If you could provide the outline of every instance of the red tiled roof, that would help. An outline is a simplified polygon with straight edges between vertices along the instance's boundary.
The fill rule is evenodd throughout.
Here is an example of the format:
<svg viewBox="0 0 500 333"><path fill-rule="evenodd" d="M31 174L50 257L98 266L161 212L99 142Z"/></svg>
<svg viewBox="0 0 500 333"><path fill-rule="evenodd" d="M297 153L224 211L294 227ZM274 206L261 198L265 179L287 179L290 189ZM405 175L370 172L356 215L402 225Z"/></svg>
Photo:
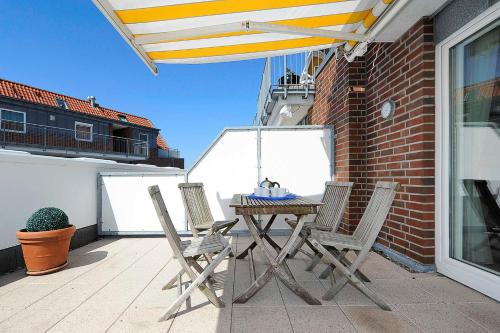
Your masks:
<svg viewBox="0 0 500 333"><path fill-rule="evenodd" d="M78 112L89 115L103 118L115 121L120 123L119 115L125 115L129 123L145 127L155 128L152 122L146 118L121 112L100 106L96 107L92 107L89 101L76 98L56 93L3 79L0 79L0 94L7 97L49 106L54 107L58 107L56 98L63 99L66 103L70 111ZM158 148L168 150L168 146L162 137L158 134L157 141Z"/></svg>

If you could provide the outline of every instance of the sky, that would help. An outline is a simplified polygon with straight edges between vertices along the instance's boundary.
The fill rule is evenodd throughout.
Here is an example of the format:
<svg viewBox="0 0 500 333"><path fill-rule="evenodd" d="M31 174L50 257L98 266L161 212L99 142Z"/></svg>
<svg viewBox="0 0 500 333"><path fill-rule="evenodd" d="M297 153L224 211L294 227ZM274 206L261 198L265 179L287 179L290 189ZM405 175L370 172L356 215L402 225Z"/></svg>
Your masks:
<svg viewBox="0 0 500 333"><path fill-rule="evenodd" d="M191 166L224 127L251 125L255 113L264 60L256 60L214 64L190 65L159 65L159 76L154 76L93 4L91 0L0 0L0 77L83 99L91 95L96 96L98 102L103 106L150 118L172 148L180 149L187 168Z"/></svg>

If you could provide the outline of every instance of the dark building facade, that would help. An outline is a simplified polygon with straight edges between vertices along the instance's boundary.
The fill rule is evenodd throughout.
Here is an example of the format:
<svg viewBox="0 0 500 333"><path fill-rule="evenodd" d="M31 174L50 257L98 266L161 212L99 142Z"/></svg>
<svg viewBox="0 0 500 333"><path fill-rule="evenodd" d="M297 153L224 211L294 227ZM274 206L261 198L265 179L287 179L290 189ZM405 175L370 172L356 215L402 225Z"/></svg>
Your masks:
<svg viewBox="0 0 500 333"><path fill-rule="evenodd" d="M124 163L140 163L183 168L184 162L177 150L171 149L149 119L117 111L100 106L94 97L90 97L86 100L79 99L55 93L14 82L0 79L0 148L22 150L37 154L70 157L89 157L120 161Z"/></svg>

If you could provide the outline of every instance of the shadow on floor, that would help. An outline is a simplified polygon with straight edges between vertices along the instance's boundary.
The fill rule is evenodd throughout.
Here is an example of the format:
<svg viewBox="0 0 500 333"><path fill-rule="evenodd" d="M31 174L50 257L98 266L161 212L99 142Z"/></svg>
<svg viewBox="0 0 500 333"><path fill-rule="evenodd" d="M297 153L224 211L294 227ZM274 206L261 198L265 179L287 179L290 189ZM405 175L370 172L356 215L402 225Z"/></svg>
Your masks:
<svg viewBox="0 0 500 333"><path fill-rule="evenodd" d="M69 258L68 260L68 264L67 268L73 268L77 267L86 266L95 263L104 259L108 256L108 252L106 251L93 251L95 252L87 253L84 255L74 256Z"/></svg>

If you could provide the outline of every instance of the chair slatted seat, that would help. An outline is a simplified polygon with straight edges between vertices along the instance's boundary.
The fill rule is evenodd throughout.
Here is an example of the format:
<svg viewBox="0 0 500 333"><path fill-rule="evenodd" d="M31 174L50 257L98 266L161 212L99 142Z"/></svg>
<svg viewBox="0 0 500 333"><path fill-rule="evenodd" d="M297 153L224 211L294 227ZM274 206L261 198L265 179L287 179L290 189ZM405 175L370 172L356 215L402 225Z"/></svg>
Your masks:
<svg viewBox="0 0 500 333"><path fill-rule="evenodd" d="M391 310L388 304L365 285L358 277L358 269L365 260L378 235L389 212L400 184L391 182L383 182L379 181L376 185L373 193L362 217L356 229L352 235L336 234L333 232L316 231L311 233L309 239L314 247L319 251L318 257L322 256L323 260L339 271L342 275L323 296L324 300L332 299L343 287L346 283L350 283L378 305L385 310ZM352 263L347 260L345 256L348 250L353 250L357 255ZM330 268L326 268L325 272L330 272Z"/></svg>
<svg viewBox="0 0 500 333"><path fill-rule="evenodd" d="M219 308L224 307L224 303L216 295L211 285L214 281L213 274L215 269L227 255L232 254L231 246L225 238L219 233L202 237L182 241L177 233L170 217L158 186L154 185L148 189L160 222L172 250L174 259L178 261L181 266L180 272L162 288L169 289L178 281L179 295L177 299L170 305L165 314L160 320L165 320L170 318L185 300L189 298L191 293L198 288L208 299L212 304ZM201 267L197 260L200 256L209 255L216 255L205 268ZM182 276L185 272L191 280L191 285L182 293Z"/></svg>
<svg viewBox="0 0 500 333"><path fill-rule="evenodd" d="M337 231L341 222L353 185L353 182L343 182L329 181L325 183L325 189L322 200L323 205L319 209L318 213L313 222L305 224L303 229L301 232L299 241L290 252L287 257L293 258L299 250L300 251L308 255L308 253L301 250L301 249L305 242L315 253L314 248L307 239L312 230L331 231ZM296 227L297 222L294 220L285 219L285 222L293 228Z"/></svg>
<svg viewBox="0 0 500 333"><path fill-rule="evenodd" d="M207 234L211 234L219 232L223 235L227 234L230 230L239 220L238 218L231 220L215 221L209 206L208 201L203 188L203 183L180 183L178 186L180 190L188 221L188 223L195 237L197 237L200 232L207 231Z"/></svg>

